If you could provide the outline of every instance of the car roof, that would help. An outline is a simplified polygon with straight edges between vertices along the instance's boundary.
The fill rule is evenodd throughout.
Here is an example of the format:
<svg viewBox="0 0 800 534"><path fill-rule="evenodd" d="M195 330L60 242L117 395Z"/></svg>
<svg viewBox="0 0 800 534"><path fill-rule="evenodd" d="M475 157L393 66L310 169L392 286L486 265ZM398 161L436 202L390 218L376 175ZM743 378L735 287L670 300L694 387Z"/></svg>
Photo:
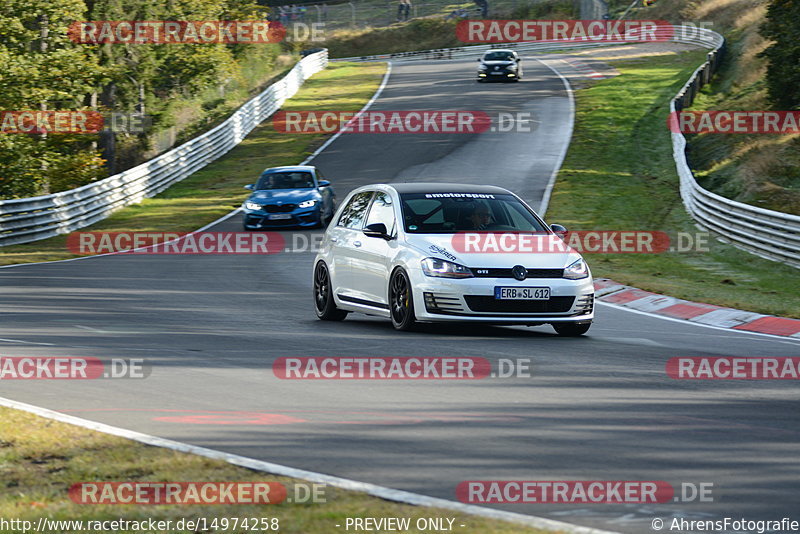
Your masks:
<svg viewBox="0 0 800 534"><path fill-rule="evenodd" d="M501 52L516 53L516 51L512 49L490 49L486 51L485 50L484 54L494 52Z"/></svg>
<svg viewBox="0 0 800 534"><path fill-rule="evenodd" d="M268 168L261 172L263 174L277 172L301 172L299 171L312 172L316 171L314 166L306 165L294 165L292 166L283 166Z"/></svg>
<svg viewBox="0 0 800 534"><path fill-rule="evenodd" d="M510 194L508 190L496 186L486 185L478 185L447 183L393 183L391 184L381 184L392 188L400 194L413 193L469 193L492 194Z"/></svg>

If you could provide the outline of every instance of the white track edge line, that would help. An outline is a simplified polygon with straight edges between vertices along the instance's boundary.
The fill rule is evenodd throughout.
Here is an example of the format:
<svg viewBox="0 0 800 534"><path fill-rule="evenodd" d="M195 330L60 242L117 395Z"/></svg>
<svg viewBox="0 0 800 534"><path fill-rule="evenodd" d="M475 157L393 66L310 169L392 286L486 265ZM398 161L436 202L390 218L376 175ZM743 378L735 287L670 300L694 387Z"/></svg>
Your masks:
<svg viewBox="0 0 800 534"><path fill-rule="evenodd" d="M471 505L389 488L377 485L294 468L184 443L92 421L9 399L0 396L0 406L16 409L54 420L149 445L223 461L237 466L281 476L296 478L359 492L390 501L419 506L426 506L450 510L472 515L511 522L551 531L559 531L577 534L617 534L612 532L574 525L560 521Z"/></svg>
<svg viewBox="0 0 800 534"><path fill-rule="evenodd" d="M544 219L545 217L557 176L566 157L574 133L575 113L575 103L573 90L568 80L554 67L546 63L538 57L534 57L534 59L549 69L559 77L563 83L568 96L570 112L570 118L567 142L563 146L556 165L553 170L545 189L538 211L539 215Z"/></svg>
<svg viewBox="0 0 800 534"><path fill-rule="evenodd" d="M387 65L387 69L378 88L371 98L354 116L350 121L353 121L371 107L380 96L387 85L392 71L392 61L386 61ZM322 145L303 161L300 165L304 165L311 161L341 135L344 131L340 130L335 133L335 134L325 141Z"/></svg>

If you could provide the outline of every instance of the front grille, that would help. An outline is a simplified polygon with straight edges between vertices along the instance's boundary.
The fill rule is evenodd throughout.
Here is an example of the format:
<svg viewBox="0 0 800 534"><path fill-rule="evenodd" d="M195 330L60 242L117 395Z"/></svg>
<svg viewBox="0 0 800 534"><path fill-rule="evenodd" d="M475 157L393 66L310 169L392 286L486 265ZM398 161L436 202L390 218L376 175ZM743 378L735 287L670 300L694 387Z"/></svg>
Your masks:
<svg viewBox="0 0 800 534"><path fill-rule="evenodd" d="M476 278L513 278L512 269L510 268L470 268ZM527 269L527 274L526 278L563 278L563 269Z"/></svg>
<svg viewBox="0 0 800 534"><path fill-rule="evenodd" d="M271 213L286 213L291 212L295 210L297 206L296 204L292 204L274 205L263 205L262 207L266 212Z"/></svg>
<svg viewBox="0 0 800 534"><path fill-rule="evenodd" d="M465 295L465 300L470 309L475 312L521 313L564 313L570 311L576 297L568 296L560 296L552 297L548 300L499 300L491 296Z"/></svg>

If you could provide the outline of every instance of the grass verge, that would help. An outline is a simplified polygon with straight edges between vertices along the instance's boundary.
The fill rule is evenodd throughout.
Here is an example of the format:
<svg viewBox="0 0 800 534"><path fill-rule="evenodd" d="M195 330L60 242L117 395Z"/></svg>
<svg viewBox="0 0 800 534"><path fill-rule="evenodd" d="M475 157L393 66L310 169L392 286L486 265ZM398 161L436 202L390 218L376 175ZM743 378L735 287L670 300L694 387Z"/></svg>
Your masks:
<svg viewBox="0 0 800 534"><path fill-rule="evenodd" d="M408 517L413 525L417 518L430 517L455 518L454 525L466 525L456 530L467 534L536 534L544 531L505 522L474 517L446 510L393 503L360 493L329 487L324 488L325 503L288 503L261 505L90 505L74 503L68 496L69 486L81 482L137 481L142 482L279 482L288 488L303 481L261 473L232 465L225 462L150 446L40 417L21 411L0 407L0 464L3 470L0 497L0 518L32 521L34 525L43 517L54 520L75 521L124 519L129 521L168 520L207 518L210 523L213 518L278 518L280 532L303 534L330 534L349 517ZM245 534L250 530L221 528L210 530ZM52 533L71 532L79 530L74 528L47 528ZM162 532L184 533L196 531L173 528ZM115 532L138 532L122 529Z"/></svg>
<svg viewBox="0 0 800 534"><path fill-rule="evenodd" d="M549 221L561 223L573 230L645 230L695 233L696 229L684 209L679 192L679 183L673 160L670 135L666 125L669 101L705 57L704 50L676 55L612 63L622 74L576 91L576 125L569 151L558 177L547 215ZM671 296L775 315L800 318L800 270L762 259L711 239L708 252L648 254L592 254L587 257L595 276L612 278L619 282Z"/></svg>
<svg viewBox="0 0 800 534"><path fill-rule="evenodd" d="M262 170L268 167L299 163L327 138L329 134L289 134L277 133L268 119L252 132L245 140L223 157L157 196L121 210L86 229L93 231L118 232L126 231L185 232L194 230L224 215L240 205L247 193L241 186L253 182ZM334 63L307 81L296 95L281 108L288 111L319 109L334 109L353 112L361 109L377 90L386 68L384 63ZM0 265L59 260L78 257L67 250L65 235L26 244L0 248Z"/></svg>

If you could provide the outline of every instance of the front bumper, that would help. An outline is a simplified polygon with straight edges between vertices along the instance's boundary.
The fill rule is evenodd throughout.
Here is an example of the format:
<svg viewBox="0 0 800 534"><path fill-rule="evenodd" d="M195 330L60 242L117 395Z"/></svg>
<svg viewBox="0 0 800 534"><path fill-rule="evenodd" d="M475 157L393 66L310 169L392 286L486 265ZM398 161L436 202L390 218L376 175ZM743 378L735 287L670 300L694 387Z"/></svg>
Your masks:
<svg viewBox="0 0 800 534"><path fill-rule="evenodd" d="M291 212L279 213L269 213L263 210L244 210L243 217L244 228L253 229L291 227L313 227L320 224L321 216L321 207L318 205L308 208L298 208ZM288 216L288 218L271 219L270 217L275 215Z"/></svg>
<svg viewBox="0 0 800 534"><path fill-rule="evenodd" d="M482 278L452 279L427 277L421 270L411 270L409 274L413 291L415 314L418 320L428 322L443 322L464 321L503 324L539 324L561 322L591 322L594 317L594 285L591 277L580 280L573 280L550 278L532 278L522 281L506 278ZM550 287L550 299L537 301L495 300L494 295L495 286Z"/></svg>
<svg viewBox="0 0 800 534"><path fill-rule="evenodd" d="M478 80L497 81L516 80L519 74L515 71L500 70L502 71L484 71L486 72L478 71L477 76ZM498 74L493 74L496 72Z"/></svg>

